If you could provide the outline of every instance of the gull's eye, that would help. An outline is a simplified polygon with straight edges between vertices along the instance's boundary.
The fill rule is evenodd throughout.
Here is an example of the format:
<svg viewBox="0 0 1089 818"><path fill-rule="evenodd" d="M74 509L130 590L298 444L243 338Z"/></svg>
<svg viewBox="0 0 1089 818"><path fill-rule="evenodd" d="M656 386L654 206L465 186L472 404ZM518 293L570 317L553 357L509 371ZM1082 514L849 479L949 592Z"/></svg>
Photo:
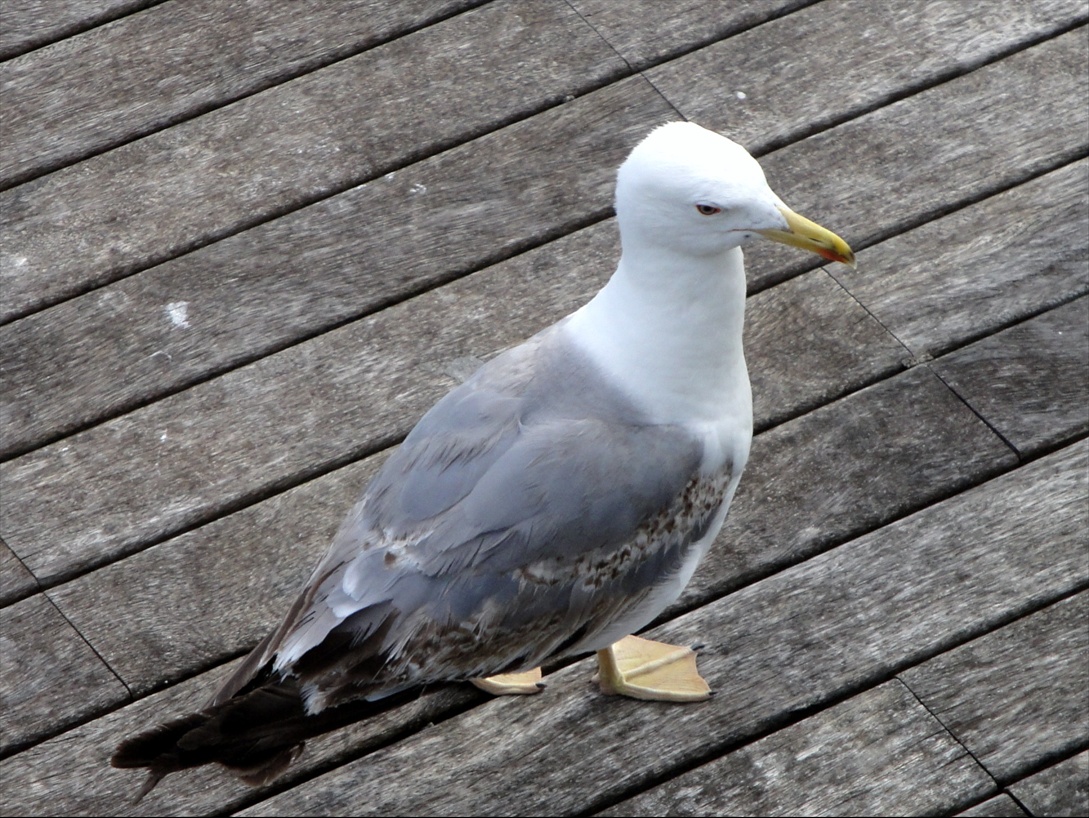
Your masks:
<svg viewBox="0 0 1089 818"><path fill-rule="evenodd" d="M696 207L697 211L702 215L709 216L717 214L721 212L721 208L714 206L702 204L697 204Z"/></svg>

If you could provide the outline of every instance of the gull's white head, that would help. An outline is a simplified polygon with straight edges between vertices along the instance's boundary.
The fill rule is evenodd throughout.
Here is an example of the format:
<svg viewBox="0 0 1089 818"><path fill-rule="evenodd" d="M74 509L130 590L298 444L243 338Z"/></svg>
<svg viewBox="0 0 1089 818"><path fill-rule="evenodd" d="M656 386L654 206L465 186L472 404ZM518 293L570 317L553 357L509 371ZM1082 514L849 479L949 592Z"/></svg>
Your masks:
<svg viewBox="0 0 1089 818"><path fill-rule="evenodd" d="M739 144L691 122L673 122L657 127L635 148L619 169L616 193L616 213L625 245L633 241L692 255L715 255L743 244L757 234L818 253L828 259L853 264L854 257L844 240L791 211L768 185L760 164Z"/></svg>

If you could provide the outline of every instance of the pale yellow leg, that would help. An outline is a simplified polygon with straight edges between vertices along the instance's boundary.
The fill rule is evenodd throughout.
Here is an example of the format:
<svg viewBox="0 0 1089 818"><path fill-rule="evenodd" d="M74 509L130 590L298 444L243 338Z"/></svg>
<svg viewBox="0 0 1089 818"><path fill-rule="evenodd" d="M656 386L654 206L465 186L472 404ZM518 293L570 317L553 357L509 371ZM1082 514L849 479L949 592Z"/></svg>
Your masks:
<svg viewBox="0 0 1089 818"><path fill-rule="evenodd" d="M598 651L599 671L597 678L603 692L610 695L617 694L645 700L682 702L703 701L711 696L710 688L697 671L695 652L690 648L659 643L629 635L608 648Z"/></svg>
<svg viewBox="0 0 1089 818"><path fill-rule="evenodd" d="M545 686L541 680L543 679L540 667L521 673L500 674L490 677L472 680L473 684L479 688L496 696L505 695L526 695L539 693Z"/></svg>

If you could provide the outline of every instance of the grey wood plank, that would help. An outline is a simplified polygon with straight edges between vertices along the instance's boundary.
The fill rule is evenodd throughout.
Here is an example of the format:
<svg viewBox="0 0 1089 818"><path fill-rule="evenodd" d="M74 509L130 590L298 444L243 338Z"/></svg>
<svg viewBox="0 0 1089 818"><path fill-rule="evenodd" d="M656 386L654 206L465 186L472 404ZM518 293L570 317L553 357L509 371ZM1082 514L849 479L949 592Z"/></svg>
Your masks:
<svg viewBox="0 0 1089 818"><path fill-rule="evenodd" d="M1036 816L1079 816L1089 814L1089 750L1085 750L1009 786L1009 790Z"/></svg>
<svg viewBox="0 0 1089 818"><path fill-rule="evenodd" d="M675 778L600 813L607 816L810 815L932 815L946 813L993 790L993 780L901 683L892 680Z"/></svg>
<svg viewBox="0 0 1089 818"><path fill-rule="evenodd" d="M38 589L38 585L33 576L4 541L0 538L0 605L6 605L11 602L26 596Z"/></svg>
<svg viewBox="0 0 1089 818"><path fill-rule="evenodd" d="M0 194L0 218L5 224L6 252L0 265L0 316L8 317L51 303L329 195L599 85L627 70L623 63L566 3L499 0L203 115Z"/></svg>
<svg viewBox="0 0 1089 818"><path fill-rule="evenodd" d="M836 543L885 524L916 509L964 489L1016 464L1016 456L925 367L918 367L825 406L754 438L749 462L719 540L668 615L686 609L808 557Z"/></svg>
<svg viewBox="0 0 1089 818"><path fill-rule="evenodd" d="M289 590L301 583L375 466L371 459L338 471L54 589L51 595L134 690L144 690L164 677L192 672L194 656L225 656L256 642L281 611ZM342 392L350 403L335 411L340 415L358 402L358 418L345 426L354 434L362 435L368 422L399 425L399 433L454 381L448 374L462 360L491 354L493 345L517 342L524 331L545 325L565 314L603 282L601 258L614 252L611 224L572 235L376 316L369 334L344 343L344 358L357 348L353 365L361 374L384 361L404 361L405 372L387 380L367 379ZM774 406L757 401L759 422L791 406L803 408L837 390L844 391L873 377L875 365L895 369L900 348L821 270L753 297L747 344L756 383L777 383ZM821 332L806 342L821 354L794 355L794 342L776 327L817 326ZM997 440L986 441L966 429L968 444L993 455ZM240 585L233 566L250 565L252 582ZM940 398L934 406L954 409L961 420L970 420L970 414ZM133 617L119 623L113 613L119 606L134 611ZM921 464L927 456L900 451L905 463ZM342 354L322 353L307 357L335 360ZM506 301L518 304L519 314L507 314ZM384 417L383 403L395 408ZM798 468L781 462L779 469Z"/></svg>
<svg viewBox="0 0 1089 818"><path fill-rule="evenodd" d="M19 451L192 382L340 322L504 252L603 213L608 206L613 169L628 144L598 119L608 143L595 153L587 141L567 143L550 114L542 115L536 137L528 130L465 151L503 150L484 157L492 172L459 174L444 158L399 172L394 180L378 180L355 191L219 243L2 329L5 374L13 384L7 391L8 452ZM792 167L842 167L845 156L866 154L866 144L856 145L827 139L814 154L812 139L796 147L803 157L795 162L777 152L765 159L771 173L779 173L784 194L796 187L812 200L802 209L837 227L841 209L852 204L827 199L836 184L820 173L818 186L793 172ZM938 201L995 179L986 163L1001 146L980 144L981 153L947 186L944 174L929 177L934 187L912 188L896 201L867 201L871 229L887 230L906 217L918 220ZM1062 147L1062 137L1042 148L1037 139L1052 137L1044 117L1031 117L1005 136L1011 143L999 159L1007 169L1030 164ZM753 286L759 288L813 265L796 253L766 255L770 263L750 265ZM933 139L932 105L921 105L920 117L901 116L888 126L888 137L900 140ZM964 153L966 131L950 128L933 150ZM178 332L167 306L185 303L190 313L204 317ZM391 209L391 202L413 200L412 190L427 190L428 209ZM656 94L649 101L645 128L670 116ZM611 103L608 90L572 103L590 111ZM1024 105L1010 95L1004 116L1019 121ZM487 203L474 223L465 199L472 195ZM958 84L929 93L959 95ZM1075 100L1068 89L1055 89L1055 98ZM527 163L541 167L541 174L526 178ZM482 223L495 218L494 232L481 233ZM570 171L546 174L552 162ZM1065 136L1083 140L1082 132L1072 130ZM907 160L929 162L931 157L911 156ZM566 190L574 182L586 188ZM906 165L895 172L912 173Z"/></svg>
<svg viewBox="0 0 1089 818"><path fill-rule="evenodd" d="M490 701L481 709L448 721L451 706L471 699L436 701L429 697L376 727L371 721L314 741L283 782L287 786L399 734L397 724L419 718L437 725L341 773L342 781L352 775L361 801L381 796L370 809L377 814L453 813L468 807L453 794L467 788L512 788L510 799L477 805L477 811L566 812L577 803L592 809L598 796L615 799L647 783L647 761L664 776L682 759L706 759L845 691L881 681L888 673L1066 593L1089 578L1080 546L1087 515L1076 501L1086 494L1089 447L1084 441L961 494L740 591L658 632L665 637L708 643L700 665L720 693L705 706L675 708L600 697L587 682L591 670L586 662L548 676L545 695L513 702ZM259 797L226 775L208 771L172 777L135 812L129 802L137 776L103 768L113 742L155 719L187 710L168 698L175 689L202 687L205 696L226 672L218 668L21 753L0 766L12 793L37 793L64 813L199 814L235 809ZM66 757L80 775L52 776L58 757ZM317 794L312 809L336 809ZM524 770L534 758L553 771ZM260 808L270 813L281 806L271 801ZM524 729L524 747L511 746ZM328 789L320 778L310 791ZM138 705L141 718L126 716ZM153 582L182 581L177 575ZM404 790L418 788L416 800Z"/></svg>
<svg viewBox="0 0 1089 818"><path fill-rule="evenodd" d="M36 595L0 610L0 700L0 753L5 753L57 730L60 724L54 716L63 711L69 722L88 717L130 697L125 687L43 594Z"/></svg>
<svg viewBox="0 0 1089 818"><path fill-rule="evenodd" d="M1084 48L1085 28L1080 28L803 140L787 151L775 151L762 161L773 189L791 191L788 204L799 212L816 212L857 250L1083 157L1089 149L1089 109L1072 103L1089 95L1089 75ZM775 249L768 262L790 273L810 265ZM1058 105L1064 107L1062 123L1052 120ZM1070 99L1072 107L1066 112L1064 100ZM829 180L834 180L834 194L830 193Z"/></svg>
<svg viewBox="0 0 1089 818"><path fill-rule="evenodd" d="M685 117L719 131L732 133L746 145L781 145L929 85L940 79L971 71L997 55L1054 34L1086 18L1086 7L1077 0L1057 0L1028 4L1012 0L1001 0L977 7L955 0L893 4L858 3L853 0L825 0L646 71L646 76ZM646 10L641 27L626 19L625 33L659 43L659 29L669 30L670 22ZM836 48L804 48L805 61L793 58L803 36L806 42L836 43ZM633 16L642 4L610 4L612 15Z"/></svg>
<svg viewBox="0 0 1089 818"><path fill-rule="evenodd" d="M697 707L655 705L594 695L587 684L591 664L584 661L549 676L546 695L492 701L244 810L245 815L308 814L417 814L446 815L588 811L663 779L680 766L694 766L799 713L883 679L886 674L995 625L1019 610L1030 610L1089 579L1083 555L1088 447L1084 442L745 588L651 633L679 644L705 643L699 668L719 695Z"/></svg>
<svg viewBox="0 0 1089 818"><path fill-rule="evenodd" d="M1089 298L1083 297L984 339L944 357L933 364L934 370L1024 457L1089 432Z"/></svg>
<svg viewBox="0 0 1089 818"><path fill-rule="evenodd" d="M1017 803L1006 793L1001 793L968 809L956 813L957 817L972 818L1020 818L1029 814L1019 807Z"/></svg>
<svg viewBox="0 0 1089 818"><path fill-rule="evenodd" d="M3 24L0 28L0 59L6 59L47 43L104 23L154 4L162 0L67 0L63 3L43 3L38 0L4 0L2 13Z"/></svg>
<svg viewBox="0 0 1089 818"><path fill-rule="evenodd" d="M1089 163L1083 159L867 249L860 271L836 270L829 271L921 360L980 337L990 327L1005 325L1055 306L1089 290L1089 205L1084 194L1089 181Z"/></svg>
<svg viewBox="0 0 1089 818"><path fill-rule="evenodd" d="M476 4L481 0L410 0L393 4L372 0L336 0L299 5L234 3L221 0L188 0L160 5L0 65L0 99L5 111L5 141L0 147L0 187L16 184L312 70Z"/></svg>
<svg viewBox="0 0 1089 818"><path fill-rule="evenodd" d="M5 382L0 412L6 431L3 451L10 452L205 377L397 299L518 250L538 231L561 233L607 211L613 192L615 167L651 126L669 118L670 110L644 80L622 82L258 228L237 235L122 282L1 328L0 360ZM172 318L183 304L184 322Z"/></svg>
<svg viewBox="0 0 1089 818"><path fill-rule="evenodd" d="M1083 592L903 672L901 679L1001 784L1010 783L1046 758L1071 753L1089 744L1089 723L1086 719L1085 698L1089 685L1089 628L1089 592ZM1085 510L1085 496L1072 501ZM1045 540L1044 549L1053 547Z"/></svg>
<svg viewBox="0 0 1089 818"><path fill-rule="evenodd" d="M696 0L628 0L622 3L611 0L571 0L571 4L620 55L636 70L738 31L752 27L805 6L814 0L756 0L742 4L724 4L709 14L707 5Z"/></svg>

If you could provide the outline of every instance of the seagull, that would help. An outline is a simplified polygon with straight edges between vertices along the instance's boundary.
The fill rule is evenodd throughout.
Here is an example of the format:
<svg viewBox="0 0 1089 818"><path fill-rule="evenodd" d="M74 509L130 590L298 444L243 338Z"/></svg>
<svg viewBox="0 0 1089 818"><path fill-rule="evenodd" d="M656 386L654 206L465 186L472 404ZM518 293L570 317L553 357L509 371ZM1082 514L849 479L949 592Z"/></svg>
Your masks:
<svg viewBox="0 0 1089 818"><path fill-rule="evenodd" d="M542 690L540 665L596 651L601 691L646 700L693 702L710 697L693 649L634 637L679 596L720 530L750 453L753 401L742 345L746 284L741 246L759 235L853 266L854 254L842 238L791 211L770 188L758 162L739 144L693 123L671 122L651 130L618 169L615 206L622 251L615 273L593 299L572 314L489 361L427 412L366 488L280 625L258 644L201 711L166 723L122 743L110 761L118 768L148 768L150 775L137 800L169 773L215 761L254 786L279 776L300 753L305 739L357 719L399 694L442 683L471 682L494 695L533 694Z"/></svg>

